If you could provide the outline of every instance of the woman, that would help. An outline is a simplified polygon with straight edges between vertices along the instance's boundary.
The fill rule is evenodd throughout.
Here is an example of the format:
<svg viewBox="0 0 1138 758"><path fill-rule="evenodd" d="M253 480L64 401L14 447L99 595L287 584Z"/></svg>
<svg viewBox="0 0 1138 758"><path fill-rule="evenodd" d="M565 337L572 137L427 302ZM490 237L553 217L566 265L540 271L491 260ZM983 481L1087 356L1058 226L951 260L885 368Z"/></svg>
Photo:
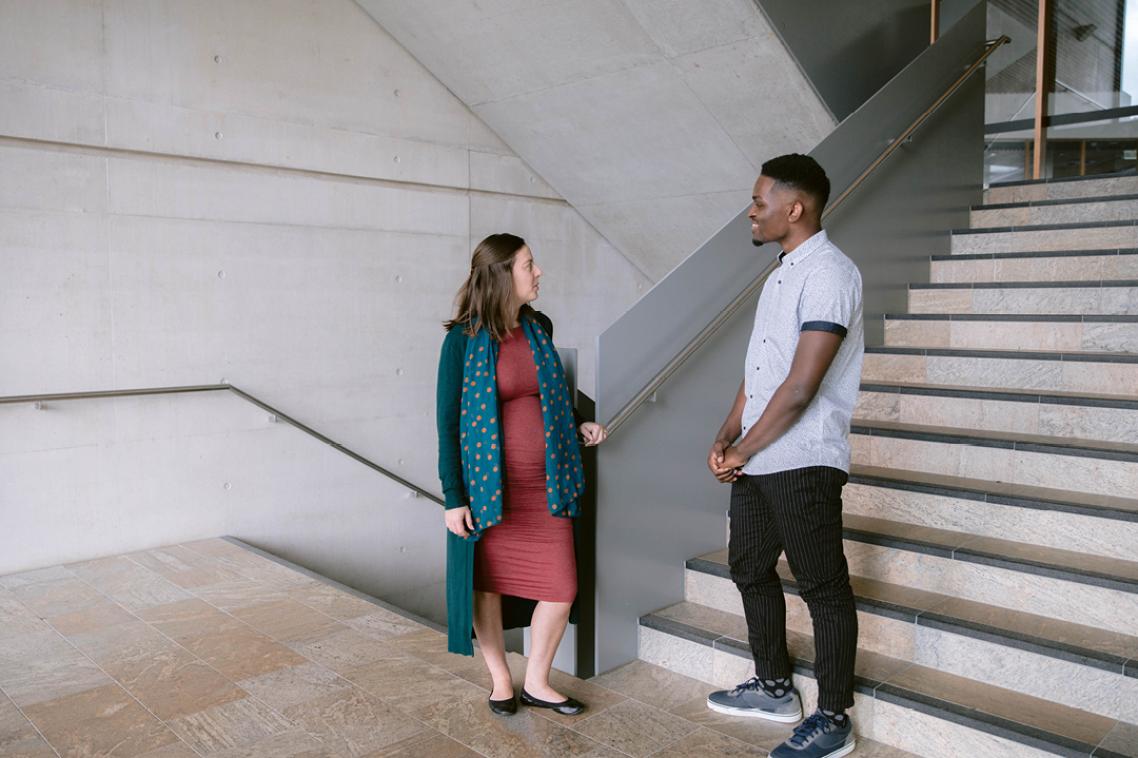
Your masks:
<svg viewBox="0 0 1138 758"><path fill-rule="evenodd" d="M512 714L517 710L504 647L503 629L531 625L531 651L520 702L575 716L585 705L554 690L548 681L552 660L564 632L577 591L572 525L584 484L577 432L589 446L603 442L608 432L599 423L577 423L561 363L553 344L552 321L528 305L538 297L541 272L523 238L510 234L494 234L482 241L473 252L470 274L458 292L456 316L444 324L448 331L441 352L437 397L440 478L446 498L448 650L472 656L471 628L477 637L493 683L488 707L498 715Z"/></svg>

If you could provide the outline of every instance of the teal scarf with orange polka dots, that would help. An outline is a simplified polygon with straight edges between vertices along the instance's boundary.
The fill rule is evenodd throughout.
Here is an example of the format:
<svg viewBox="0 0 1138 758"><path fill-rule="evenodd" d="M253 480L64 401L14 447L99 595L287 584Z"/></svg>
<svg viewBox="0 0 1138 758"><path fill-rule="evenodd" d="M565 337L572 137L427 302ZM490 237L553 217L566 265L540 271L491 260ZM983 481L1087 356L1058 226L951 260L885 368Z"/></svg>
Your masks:
<svg viewBox="0 0 1138 758"><path fill-rule="evenodd" d="M468 340L461 400L460 434L463 470L474 527L470 540L477 540L482 531L501 522L503 517L501 448L502 432L500 427L496 371L499 346L484 327ZM546 445L547 501L551 514L563 517L577 517L585 482L572 405L562 363L548 335L532 316L524 314L521 319L523 331L530 345L536 366Z"/></svg>

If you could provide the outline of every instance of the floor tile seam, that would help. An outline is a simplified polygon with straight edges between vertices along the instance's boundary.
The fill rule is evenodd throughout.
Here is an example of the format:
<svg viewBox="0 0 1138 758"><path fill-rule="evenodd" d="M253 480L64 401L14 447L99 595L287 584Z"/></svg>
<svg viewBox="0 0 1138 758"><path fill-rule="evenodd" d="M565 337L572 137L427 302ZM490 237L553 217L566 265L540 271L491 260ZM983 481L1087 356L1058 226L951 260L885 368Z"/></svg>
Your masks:
<svg viewBox="0 0 1138 758"><path fill-rule="evenodd" d="M365 694L378 700L385 705L407 718L414 723L422 727L426 731L448 738L481 755L491 755L478 750L473 746L468 744L457 737L433 726L421 720L407 709L379 695L352 683L354 688ZM462 681L467 681L448 671L451 676Z"/></svg>
<svg viewBox="0 0 1138 758"><path fill-rule="evenodd" d="M756 746L734 737L730 735L716 730L706 725L689 721L695 728L647 754L646 758L651 758L657 756L678 744L692 735L702 730L706 730L727 739L738 743L744 748L755 748ZM670 712L663 711L671 716Z"/></svg>
<svg viewBox="0 0 1138 758"><path fill-rule="evenodd" d="M300 665L311 665L331 674L340 682L342 682L341 686L348 690L364 695L370 698L374 698L389 707L396 709L402 714L423 727L441 734L442 733L420 720L415 716L400 709L394 704L389 702L381 696L366 689L360 685L347 678L341 673L330 668L319 662L307 657L302 653L285 644L288 648L306 661L306 664ZM403 657L416 660L448 674L461 681L468 681L428 661L412 654ZM290 709L300 706L309 704L315 700L324 696L329 693L324 693L301 701L287 708ZM250 697L255 697L239 683L246 680L240 680L231 682L236 686L247 692ZM250 679L275 673L284 669L275 669L264 674L247 678ZM274 710L287 720L292 721L282 711ZM267 706L268 704L258 699L258 701ZM288 668L298 668L298 666Z"/></svg>
<svg viewBox="0 0 1138 758"><path fill-rule="evenodd" d="M153 575L154 578L159 579L174 587L184 592L190 593L188 588L182 587L173 582L169 578L148 566L143 564L133 557L133 554L125 554L117 557L121 557Z"/></svg>
<svg viewBox="0 0 1138 758"><path fill-rule="evenodd" d="M1104 748L1104 744L1107 739L1120 724L1123 723L1120 719L1115 719L1115 723L1108 729L1106 731L1102 737L1094 747L1091 756L1095 755L1100 748Z"/></svg>
<svg viewBox="0 0 1138 758"><path fill-rule="evenodd" d="M639 757L620 749L586 733L579 731L578 726L583 726L592 719L598 718L606 713L613 707L621 705L618 703L613 706L607 707L582 719L567 724L550 719L549 720L564 727L605 747L633 758ZM624 696L626 700L645 706L666 716L670 719L681 722L692 727L689 731L672 741L652 751L649 755L653 755L682 740L699 729L701 725L691 721L679 715L629 696Z"/></svg>
<svg viewBox="0 0 1138 758"><path fill-rule="evenodd" d="M205 667L213 672L223 680L245 693L245 699L249 699L271 711L282 719L291 725L298 726L293 720L288 718L282 713L247 690L235 681L224 674L215 667L181 643L175 640L160 629L144 619L140 617L133 611L120 605L126 612L138 621L144 624L150 629L164 638L169 642L185 652L192 657L194 662ZM169 721L160 718L141 702L127 686L115 677L109 674L104 668L76 646L72 641L52 626L51 628L78 652L86 658L141 706L153 717L169 729L169 722L216 707L217 704L207 706L201 710L183 714ZM304 656L300 656L306 660L319 666L320 664ZM98 588L91 585L96 591L102 593ZM107 596L109 601L116 602L108 596ZM83 581L88 581L81 577L79 578ZM254 628L246 624L250 629ZM235 619L242 623L240 619ZM237 701L227 701L230 702L239 702Z"/></svg>
<svg viewBox="0 0 1138 758"><path fill-rule="evenodd" d="M172 546L182 547L196 553L202 557L210 559L213 563L233 572L246 581L264 584L264 580L244 573L244 569L240 564L236 565L231 564L222 559L191 547L190 543L176 543ZM227 543L239 547L246 552L259 558L269 565L283 566L302 576L307 576L295 571L293 566L270 559L265 551L255 551L248 545L239 541L222 540ZM180 588L186 591L196 595L191 588ZM210 585L201 585L199 589Z"/></svg>
<svg viewBox="0 0 1138 758"><path fill-rule="evenodd" d="M36 724L27 716L22 707L18 705L4 689L0 686L0 693L5 699L9 701L19 714L32 728L40 738L56 756L62 757L58 750L46 737Z"/></svg>
<svg viewBox="0 0 1138 758"><path fill-rule="evenodd" d="M906 661L904 665L897 670L885 677L872 688L872 698L878 701L878 690L885 685L890 683L894 678L899 676L914 667L918 665L915 661ZM911 689L906 687L906 690Z"/></svg>
<svg viewBox="0 0 1138 758"><path fill-rule="evenodd" d="M239 617L235 616L229 611L216 605L206 598L198 594L195 590L204 590L217 585L203 585L196 588L182 588L187 592L191 594L194 598L198 599L221 612L227 613L256 631L272 639L276 642L287 645L286 641L278 639L267 633L263 632ZM343 626L347 629L353 628L343 620L332 616L319 608L291 597L285 598L319 614L330 620ZM281 602L277 600L269 600L262 603L254 603L246 607L253 607L257 605L263 605L274 602ZM244 581L261 582L257 578L243 576Z"/></svg>
<svg viewBox="0 0 1138 758"><path fill-rule="evenodd" d="M571 723L565 723L559 722L547 716L543 713L535 715L539 718L544 718L554 724L560 726L573 733L604 749L613 751L629 758L640 758L633 754L609 744L595 737L580 731L576 726L582 726L591 719L598 717L608 711L607 708L597 713L592 714L584 719Z"/></svg>
<svg viewBox="0 0 1138 758"><path fill-rule="evenodd" d="M146 705L122 682L108 672L105 668L76 646L73 641L68 638L52 625L52 630L71 647L93 665L116 686L141 708L152 718L160 724L172 734L180 744L186 744L181 738L170 726L168 721L159 717ZM220 672L216 672L220 676L229 681ZM95 688L90 688L82 692L88 692ZM124 609L129 613L134 614L128 609ZM187 651L192 655L192 651ZM208 666L203 660L203 664ZM81 578L82 582L86 580ZM187 745L191 750L191 746Z"/></svg>
<svg viewBox="0 0 1138 758"><path fill-rule="evenodd" d="M445 626L413 613L407 611L393 604L363 592L317 572L261 549L234 537L226 535L216 538L235 546L264 560L269 563L286 568L299 575L313 580L322 585L352 597L363 600L379 608L386 610L415 623L438 632L446 632Z"/></svg>
<svg viewBox="0 0 1138 758"><path fill-rule="evenodd" d="M133 611L120 604L86 579L76 574L76 578L91 588L98 594L122 609L136 620L144 624L174 645L183 650L193 658L194 662L207 668L212 671L224 680L245 693L246 698L264 707L280 717L284 721L293 726L302 726L276 708L271 706L240 685L238 681L233 680L226 676L202 658L149 622L141 618ZM367 690L336 672L294 650L286 644L262 632L246 622L230 613L197 596L190 588L179 588L187 592L216 610L229 616L255 632L287 648L301 657L307 662L331 673L346 684L349 688L378 699L391 707L395 708L418 724L437 733L441 733L405 711L390 703L380 696ZM185 744L169 726L169 721L160 718L136 697L126 685L108 672L99 664L92 659L57 629L48 622L49 628L53 631L82 656L102 672L108 679L119 687L152 717L172 732L181 744ZM445 673L456 680L465 681L453 673L431 663L412 654L411 657ZM168 582L168 579L152 569L139 563L129 556L122 556ZM179 715L177 719L201 712L215 706L211 705L198 711ZM243 577L249 581L259 582L256 578ZM471 747L453 737L451 737L467 747ZM328 617L342 624L341 620ZM21 709L21 715L27 718ZM344 625L346 629L352 628ZM312 609L320 612L319 609ZM268 674L274 672L264 672Z"/></svg>
<svg viewBox="0 0 1138 758"><path fill-rule="evenodd" d="M140 553L147 553L165 549L168 547L178 546L177 544L172 546L162 546L134 551L119 556L166 580L173 583L168 577L155 569L141 562L136 556ZM187 565L187 569L193 569L197 567Z"/></svg>
<svg viewBox="0 0 1138 758"><path fill-rule="evenodd" d="M210 559L216 564L228 570L232 571L236 574L244 581L254 582L260 584L265 584L263 579L243 573L243 568L239 565L233 565L225 562L217 558L193 549L186 543L175 543L175 546L179 546L193 551L206 558ZM194 591L194 589L202 589L211 585L201 585L196 588L180 587L185 591L197 597L199 596ZM272 564L271 561L266 560L266 563ZM203 598L203 601L213 605ZM167 578L167 581L173 582Z"/></svg>

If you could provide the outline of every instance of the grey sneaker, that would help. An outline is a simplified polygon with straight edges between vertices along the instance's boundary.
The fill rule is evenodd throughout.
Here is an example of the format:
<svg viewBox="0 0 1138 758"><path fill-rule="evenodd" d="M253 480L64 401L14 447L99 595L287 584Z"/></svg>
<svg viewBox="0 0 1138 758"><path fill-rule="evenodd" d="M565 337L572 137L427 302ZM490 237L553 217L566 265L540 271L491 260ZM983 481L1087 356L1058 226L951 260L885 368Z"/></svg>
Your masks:
<svg viewBox="0 0 1138 758"><path fill-rule="evenodd" d="M792 685L782 696L771 696L764 690L758 677L754 677L730 690L722 690L711 693L707 699L707 707L714 711L730 715L765 719L782 723L793 723L802 719L802 707L799 695Z"/></svg>
<svg viewBox="0 0 1138 758"><path fill-rule="evenodd" d="M852 728L852 720L847 716L845 726L837 726L820 711L816 711L798 726L790 738L770 753L770 758L838 758L852 752L856 746L856 740Z"/></svg>

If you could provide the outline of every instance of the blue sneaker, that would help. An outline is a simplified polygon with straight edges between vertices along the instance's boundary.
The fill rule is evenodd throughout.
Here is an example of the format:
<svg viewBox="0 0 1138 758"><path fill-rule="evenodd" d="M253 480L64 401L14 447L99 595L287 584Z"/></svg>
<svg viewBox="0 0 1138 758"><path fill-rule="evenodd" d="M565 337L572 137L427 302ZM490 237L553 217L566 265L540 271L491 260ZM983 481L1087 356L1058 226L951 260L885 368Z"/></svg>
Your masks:
<svg viewBox="0 0 1138 758"><path fill-rule="evenodd" d="M707 705L710 710L729 715L758 718L784 723L794 723L802 719L802 709L799 695L792 685L784 692L773 696L765 691L758 677L753 677L732 689L713 692L707 697Z"/></svg>
<svg viewBox="0 0 1138 758"><path fill-rule="evenodd" d="M852 721L847 713L845 726L837 726L818 709L799 725L789 739L770 753L770 758L837 758L851 753L856 748L856 741L852 728Z"/></svg>

